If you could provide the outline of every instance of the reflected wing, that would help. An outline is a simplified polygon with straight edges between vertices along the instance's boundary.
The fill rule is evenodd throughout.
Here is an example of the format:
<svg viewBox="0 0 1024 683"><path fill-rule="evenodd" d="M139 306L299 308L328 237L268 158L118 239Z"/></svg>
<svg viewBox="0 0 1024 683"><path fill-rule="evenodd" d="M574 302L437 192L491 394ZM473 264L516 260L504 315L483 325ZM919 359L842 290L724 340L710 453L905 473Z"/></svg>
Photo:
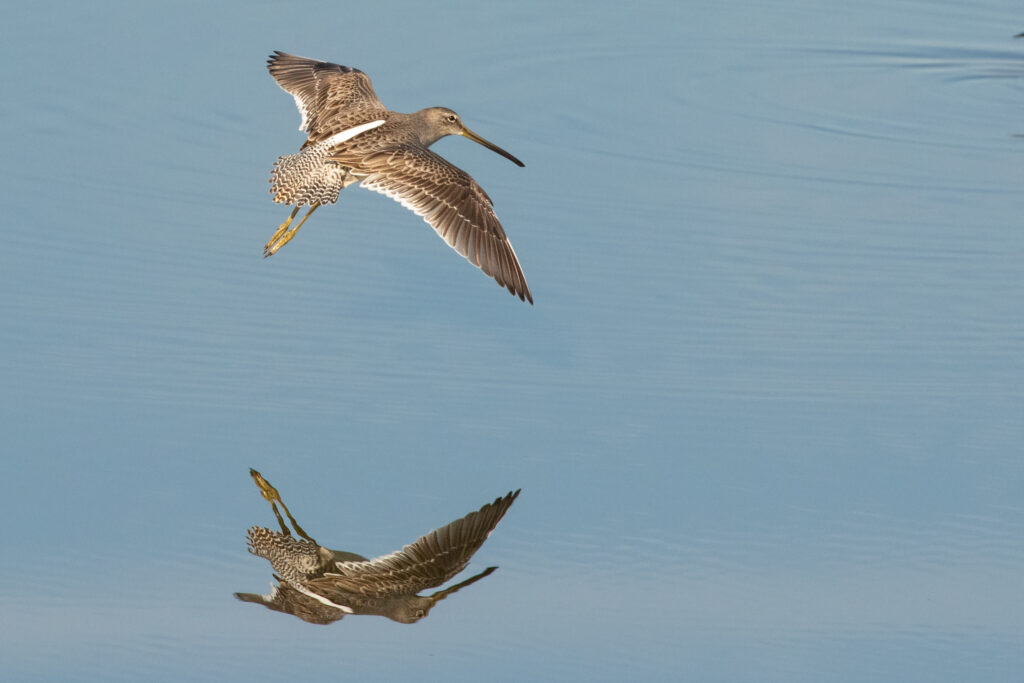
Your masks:
<svg viewBox="0 0 1024 683"><path fill-rule="evenodd" d="M401 146L361 157L355 165L368 176L361 181L361 186L389 196L424 218L451 247L522 300L534 302L517 257L495 213L489 196L468 174L426 148L415 144L406 143ZM346 160L342 156L334 159L344 165Z"/></svg>
<svg viewBox="0 0 1024 683"><path fill-rule="evenodd" d="M300 592L278 577L274 578L278 578L279 584L272 587L271 593L266 595L247 593L234 593L235 597L244 602L249 602L263 605L269 609L296 616L310 623L325 625L339 620L349 613L342 609L326 605L314 598Z"/></svg>
<svg viewBox="0 0 1024 683"><path fill-rule="evenodd" d="M387 111L376 95L368 76L357 69L336 64L309 59L276 51L268 60L268 69L281 88L292 95L302 116L301 130L309 133L308 145L318 142L333 134L356 125L383 118Z"/></svg>
<svg viewBox="0 0 1024 683"><path fill-rule="evenodd" d="M462 571L521 492L516 490L468 515L431 532L399 551L364 562L335 562L336 573L332 571L308 584L311 590L321 592L320 584L330 584L333 589L355 594L382 598L404 594L409 595L425 589L438 586Z"/></svg>

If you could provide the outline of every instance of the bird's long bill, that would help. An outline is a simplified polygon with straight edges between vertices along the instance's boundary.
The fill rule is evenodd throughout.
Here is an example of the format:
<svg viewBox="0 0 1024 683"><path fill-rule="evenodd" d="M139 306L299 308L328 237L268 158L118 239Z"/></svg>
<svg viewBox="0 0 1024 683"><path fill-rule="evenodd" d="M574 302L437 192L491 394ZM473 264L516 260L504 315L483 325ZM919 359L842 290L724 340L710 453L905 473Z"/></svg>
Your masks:
<svg viewBox="0 0 1024 683"><path fill-rule="evenodd" d="M524 168L525 164L505 150L490 142L463 126L462 131L462 135L503 156L519 166Z"/></svg>

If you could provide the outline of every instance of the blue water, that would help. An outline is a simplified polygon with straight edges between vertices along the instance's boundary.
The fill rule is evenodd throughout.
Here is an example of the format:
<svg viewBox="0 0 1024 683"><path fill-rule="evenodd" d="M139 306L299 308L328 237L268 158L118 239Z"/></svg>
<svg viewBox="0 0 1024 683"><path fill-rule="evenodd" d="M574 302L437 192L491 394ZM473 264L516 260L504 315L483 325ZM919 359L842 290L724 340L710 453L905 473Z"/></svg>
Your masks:
<svg viewBox="0 0 1024 683"><path fill-rule="evenodd" d="M1015 680L1024 668L1024 118L1024 27L1017 3L824 3L802 0L781 6L758 3L335 3L23 4L5 16L0 183L6 196L0 266L0 424L4 425L0 560L0 652L5 680L204 681L309 678L464 680L928 681ZM270 164L302 143L297 110L263 68L272 49L353 65L369 73L384 104L399 111L448 105L473 129L526 162L523 169L463 139L447 138L433 147L485 186L522 263L537 305L516 301L453 252L420 219L387 198L353 187L317 214L280 253L264 261L261 247L288 213L267 195ZM516 487L523 492L463 576L497 565L495 574L449 598L415 626L358 616L324 628L234 600L232 592L267 592L270 567L245 551L245 529L275 522L247 473L262 470L318 542L370 556L386 553Z"/></svg>

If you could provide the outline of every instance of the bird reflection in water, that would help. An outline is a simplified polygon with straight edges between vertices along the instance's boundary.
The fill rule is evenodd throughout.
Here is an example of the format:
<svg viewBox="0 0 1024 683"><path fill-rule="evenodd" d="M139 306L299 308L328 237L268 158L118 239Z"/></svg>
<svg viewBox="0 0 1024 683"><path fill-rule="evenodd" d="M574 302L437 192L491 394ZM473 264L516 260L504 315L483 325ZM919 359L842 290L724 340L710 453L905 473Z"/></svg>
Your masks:
<svg viewBox="0 0 1024 683"><path fill-rule="evenodd" d="M265 499L269 501L281 528L281 533L262 527L252 527L248 533L249 552L269 560L277 581L270 594L234 593L239 600L261 604L270 609L294 615L310 623L330 624L349 614L380 615L402 623L413 623L426 616L437 602L492 573L498 567L491 567L459 583L427 596L416 595L421 591L439 586L463 570L517 497L520 491L511 492L460 519L432 531L401 550L370 560L358 554L327 549L310 537L295 520L277 491L258 471L250 469L250 473ZM278 508L279 503L298 537L293 536Z"/></svg>

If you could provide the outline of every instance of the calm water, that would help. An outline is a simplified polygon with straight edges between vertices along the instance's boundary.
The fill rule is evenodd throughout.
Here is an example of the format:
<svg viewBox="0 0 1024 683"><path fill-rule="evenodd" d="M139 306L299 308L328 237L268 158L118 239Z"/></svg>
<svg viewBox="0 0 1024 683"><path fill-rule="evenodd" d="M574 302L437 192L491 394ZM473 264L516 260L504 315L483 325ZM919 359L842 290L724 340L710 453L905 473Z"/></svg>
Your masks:
<svg viewBox="0 0 1024 683"><path fill-rule="evenodd" d="M0 268L0 422L4 428L0 573L0 652L5 680L202 681L308 678L463 680L929 681L1012 680L1024 669L1024 117L1024 26L1017 2L820 3L803 0L771 7L756 2L430 5L413 4L24 4L6 13L1 183L6 197ZM433 148L472 174L492 196L536 296L533 308L513 299L451 251L420 219L384 197L351 187L271 260L260 250L287 212L266 194L271 162L301 145L298 112L262 66L273 48L356 66L369 73L384 104L403 112L438 104L457 109L470 127L527 162L523 170L467 140L447 138ZM234 600L233 591L267 591L268 565L246 553L245 529L275 522L247 473L258 467L322 544L371 556L386 553L516 487L524 491L461 578L500 567L411 626L362 615L321 627Z"/></svg>

